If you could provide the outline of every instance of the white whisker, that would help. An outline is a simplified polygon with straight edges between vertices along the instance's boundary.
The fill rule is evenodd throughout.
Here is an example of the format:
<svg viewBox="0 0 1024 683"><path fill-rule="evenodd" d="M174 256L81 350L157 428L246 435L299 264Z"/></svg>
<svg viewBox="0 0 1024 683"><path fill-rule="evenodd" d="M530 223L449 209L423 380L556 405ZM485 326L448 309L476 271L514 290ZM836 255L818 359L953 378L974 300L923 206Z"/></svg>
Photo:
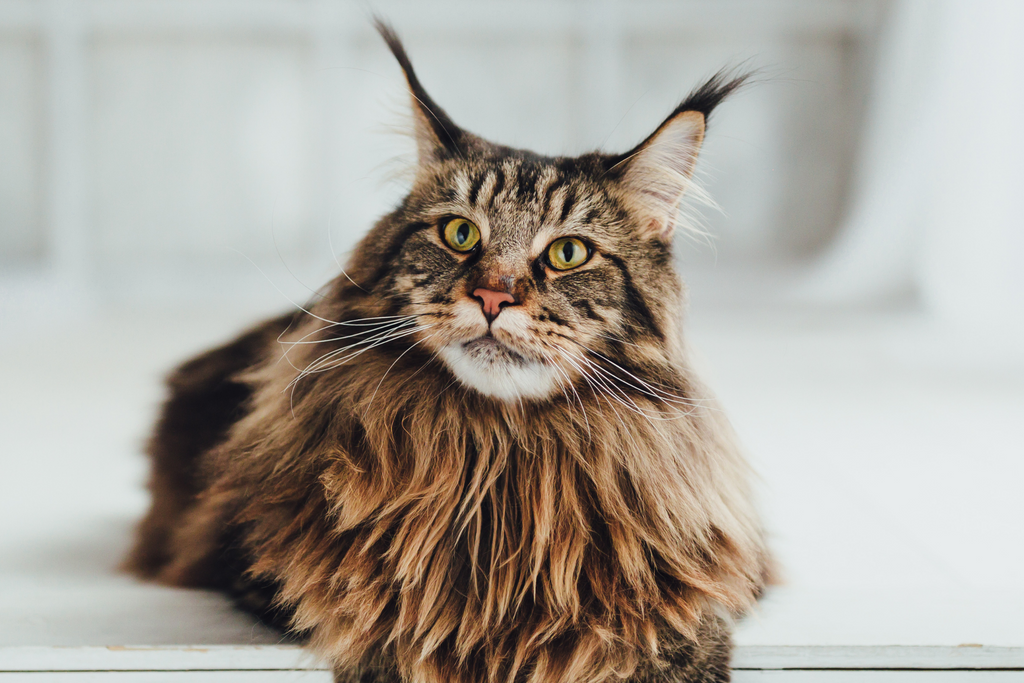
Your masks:
<svg viewBox="0 0 1024 683"><path fill-rule="evenodd" d="M398 362L405 355L415 347L420 344L436 335L438 333L434 333L415 342L402 352L392 363L385 372L378 383L370 400L367 405L367 409L368 411L381 385L391 370Z"/></svg>
<svg viewBox="0 0 1024 683"><path fill-rule="evenodd" d="M367 351L394 340L399 339L429 328L432 325L425 325L407 329L402 329L398 331L388 331L354 343L333 351L322 356L309 365L293 382L297 381L307 375L329 371L344 364ZM338 360L334 357L352 349L358 349Z"/></svg>
<svg viewBox="0 0 1024 683"><path fill-rule="evenodd" d="M704 399L694 399L688 398L671 393L658 388L651 383L642 379L619 365L599 352L587 349L587 351L608 363L627 375L637 382L643 387L642 391L655 398L672 403L680 403L694 408L701 407L701 403L709 403ZM609 373L607 369L602 368L602 371ZM618 379L628 384L627 380Z"/></svg>
<svg viewBox="0 0 1024 683"><path fill-rule="evenodd" d="M295 302L283 292L263 270L249 257L245 253L233 248L228 247L228 249L241 255L253 265L275 289L281 296L298 309L312 317L327 323L332 323L337 322L322 317L313 313L304 307Z"/></svg>
<svg viewBox="0 0 1024 683"><path fill-rule="evenodd" d="M313 374L327 372L345 364L369 350L390 342L397 340L433 327L435 324L420 325L410 328L408 326L409 319L404 318L398 322L383 325L367 332L372 332L370 336L324 354L312 361L290 381L284 390L290 392L290 401L293 417L295 390L298 384L303 378Z"/></svg>
<svg viewBox="0 0 1024 683"><path fill-rule="evenodd" d="M592 439L592 435L589 421L584 404L568 374L559 365L551 355L543 351L542 355L547 359L559 379L559 388L565 397L568 404L574 412L575 410L574 404L565 389L566 386L571 390L580 408L586 427L588 436L588 440ZM546 347L558 349L549 344L542 342Z"/></svg>
<svg viewBox="0 0 1024 683"><path fill-rule="evenodd" d="M364 335L373 334L399 329L413 322L415 316L401 318L397 321L378 323L370 329L360 331L349 335L321 340L307 341L310 337L338 324L325 325L310 332L296 341L283 341L279 335L278 340L280 344L288 347L282 355L282 359L286 360L294 369L299 370L291 360L289 355L294 348L299 345L323 343L334 341L339 341ZM369 341L374 337L370 336L364 341Z"/></svg>
<svg viewBox="0 0 1024 683"><path fill-rule="evenodd" d="M340 271L349 282L365 293L370 293L350 277L341 263L334 248L331 227L333 216L333 206L329 213L327 225L327 233L329 246L332 256Z"/></svg>
<svg viewBox="0 0 1024 683"><path fill-rule="evenodd" d="M661 433L654 421L663 421L679 418L667 418L661 415L652 415L641 407L622 389L604 377L586 372L580 364L581 363L595 370L601 370L601 368L587 358L580 356L575 356L563 350L564 356L572 363L589 382L593 382L598 388L602 389L605 396L610 398L635 413L645 418L655 430Z"/></svg>

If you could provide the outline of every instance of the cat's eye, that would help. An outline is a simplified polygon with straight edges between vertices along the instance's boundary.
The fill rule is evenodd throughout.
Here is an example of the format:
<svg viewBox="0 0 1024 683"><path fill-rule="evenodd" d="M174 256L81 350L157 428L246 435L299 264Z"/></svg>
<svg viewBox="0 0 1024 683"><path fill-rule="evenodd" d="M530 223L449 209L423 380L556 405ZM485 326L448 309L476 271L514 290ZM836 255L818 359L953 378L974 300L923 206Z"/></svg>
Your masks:
<svg viewBox="0 0 1024 683"><path fill-rule="evenodd" d="M556 270L567 270L575 268L586 262L589 256L589 250L582 240L574 237L567 237L556 240L548 247L547 258L549 265Z"/></svg>
<svg viewBox="0 0 1024 683"><path fill-rule="evenodd" d="M456 251L464 253L473 250L478 244L481 238L480 232L477 226L465 218L458 217L449 220L444 226L442 232L443 238L446 244Z"/></svg>

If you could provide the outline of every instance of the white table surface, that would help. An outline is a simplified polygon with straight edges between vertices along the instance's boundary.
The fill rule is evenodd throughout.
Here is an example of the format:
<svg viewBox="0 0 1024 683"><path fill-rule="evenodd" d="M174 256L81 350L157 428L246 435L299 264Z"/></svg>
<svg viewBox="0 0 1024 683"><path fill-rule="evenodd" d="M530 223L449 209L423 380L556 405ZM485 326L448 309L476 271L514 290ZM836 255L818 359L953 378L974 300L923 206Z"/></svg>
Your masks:
<svg viewBox="0 0 1024 683"><path fill-rule="evenodd" d="M886 660L896 668L955 668L957 661L984 668L1024 668L1024 363L1011 345L960 338L907 315L833 317L735 313L695 318L690 328L709 382L721 396L761 477L761 502L786 579L738 629L736 666L783 668L806 659L810 647L821 667L855 668ZM115 570L146 502L141 445L162 394L159 377L178 360L232 334L245 323L237 316L111 314L76 322L5 326L0 345L0 673L62 660L66 669L86 667L98 656L108 668L128 667L141 650L152 664L164 645L179 661L242 662L241 669L315 667L306 655L278 646L279 637L232 609L220 595L143 584Z"/></svg>

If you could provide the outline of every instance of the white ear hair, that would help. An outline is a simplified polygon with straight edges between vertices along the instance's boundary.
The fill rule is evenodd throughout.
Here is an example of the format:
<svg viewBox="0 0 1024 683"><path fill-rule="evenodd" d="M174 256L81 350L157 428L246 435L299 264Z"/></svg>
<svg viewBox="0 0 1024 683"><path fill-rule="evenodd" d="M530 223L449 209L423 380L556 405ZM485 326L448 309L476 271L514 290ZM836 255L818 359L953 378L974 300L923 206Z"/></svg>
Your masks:
<svg viewBox="0 0 1024 683"><path fill-rule="evenodd" d="M680 202L690 185L693 172L705 133L705 117L700 111L683 111L669 119L624 162L625 168L620 182L642 215L646 228L662 239L670 241L675 227Z"/></svg>
<svg viewBox="0 0 1024 683"><path fill-rule="evenodd" d="M435 114L417 98L416 93L411 93L411 112L413 120L413 131L417 149L418 165L424 166L443 158L447 143L454 145L454 140L451 135L445 132L439 132L435 125Z"/></svg>

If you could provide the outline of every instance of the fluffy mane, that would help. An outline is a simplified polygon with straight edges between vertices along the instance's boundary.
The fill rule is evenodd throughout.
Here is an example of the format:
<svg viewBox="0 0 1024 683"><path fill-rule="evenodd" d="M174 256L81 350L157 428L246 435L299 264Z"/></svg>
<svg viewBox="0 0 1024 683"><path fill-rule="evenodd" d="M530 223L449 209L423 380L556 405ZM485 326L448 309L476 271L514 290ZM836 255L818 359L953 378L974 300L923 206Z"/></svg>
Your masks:
<svg viewBox="0 0 1024 683"><path fill-rule="evenodd" d="M631 397L635 410L587 392L539 405L484 401L449 380L431 360L370 350L361 357L362 372L331 371L295 379L324 349L297 345L286 362L276 353L245 378L254 388L251 410L214 454L213 481L193 519L230 519L246 528L246 542L257 560L251 572L281 581L279 602L295 608L294 628L312 634L312 647L353 672L373 666L376 654L394 647L405 679L425 683L522 680L540 683L595 683L623 676L697 642L698 633L719 628L717 620L748 608L762 585L766 557L744 480L746 473L718 413L691 378L686 378L687 404L672 406L642 395ZM193 545L191 556L165 570L165 580L187 583L192 559L209 551ZM317 335L325 323L313 317L283 339L291 342ZM665 639L666 629L683 637Z"/></svg>

